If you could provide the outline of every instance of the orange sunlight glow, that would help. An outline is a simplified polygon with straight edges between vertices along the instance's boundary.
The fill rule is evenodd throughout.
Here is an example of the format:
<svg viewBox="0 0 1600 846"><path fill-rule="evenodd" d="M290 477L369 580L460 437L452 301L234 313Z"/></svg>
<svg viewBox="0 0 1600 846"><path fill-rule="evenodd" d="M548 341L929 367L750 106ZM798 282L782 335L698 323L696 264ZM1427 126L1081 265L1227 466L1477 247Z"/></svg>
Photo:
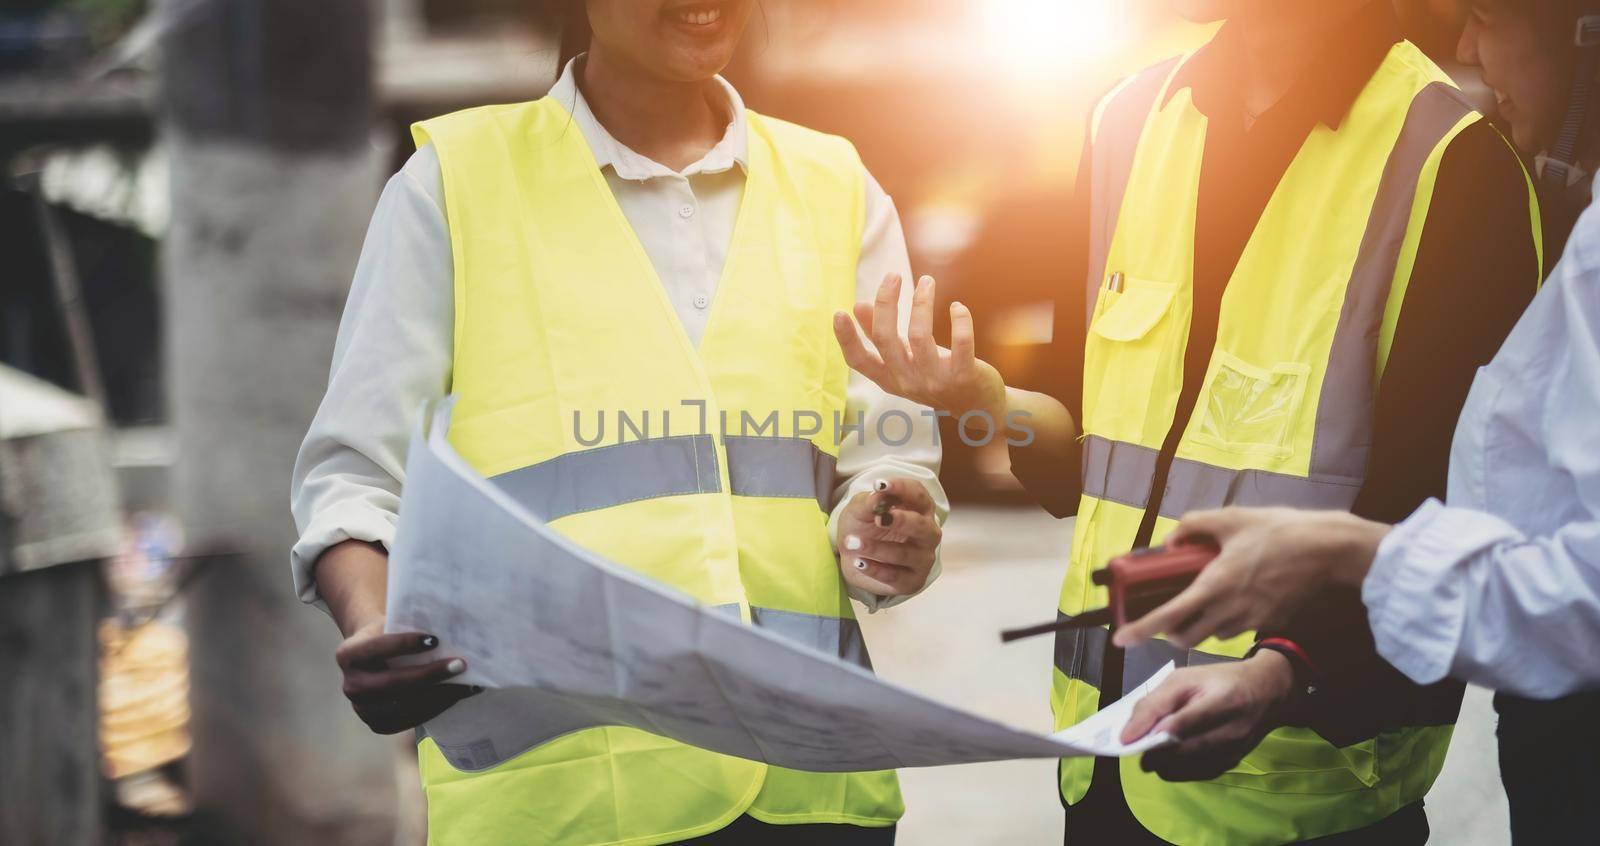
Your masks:
<svg viewBox="0 0 1600 846"><path fill-rule="evenodd" d="M995 54L1006 64L1025 72L1048 71L1085 63L1112 55L1125 34L1125 6L1116 0L977 0L982 22Z"/></svg>

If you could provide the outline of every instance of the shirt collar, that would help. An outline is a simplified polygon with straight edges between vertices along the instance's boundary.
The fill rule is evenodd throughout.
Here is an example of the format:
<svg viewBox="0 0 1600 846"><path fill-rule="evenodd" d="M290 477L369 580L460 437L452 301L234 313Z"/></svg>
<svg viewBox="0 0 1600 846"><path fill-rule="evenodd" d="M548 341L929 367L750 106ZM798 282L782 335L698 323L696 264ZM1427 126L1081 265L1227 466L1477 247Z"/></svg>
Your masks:
<svg viewBox="0 0 1600 846"><path fill-rule="evenodd" d="M726 108L731 117L722 139L700 159L679 172L632 150L616 139L599 121L590 109L576 81L576 67L585 55L579 55L568 62L547 94L568 109L602 171L609 166L621 179L640 181L656 178L720 173L737 166L748 173L748 125L743 102L735 89L720 75L715 77L720 89L726 96Z"/></svg>
<svg viewBox="0 0 1600 846"><path fill-rule="evenodd" d="M1336 130L1394 44L1403 39L1399 22L1390 0L1371 0L1337 27L1321 51L1269 113L1291 109ZM1230 110L1243 112L1237 80L1243 73L1244 47L1236 25L1227 23L1179 69L1168 89L1166 100L1182 88L1190 88L1194 107L1209 118Z"/></svg>

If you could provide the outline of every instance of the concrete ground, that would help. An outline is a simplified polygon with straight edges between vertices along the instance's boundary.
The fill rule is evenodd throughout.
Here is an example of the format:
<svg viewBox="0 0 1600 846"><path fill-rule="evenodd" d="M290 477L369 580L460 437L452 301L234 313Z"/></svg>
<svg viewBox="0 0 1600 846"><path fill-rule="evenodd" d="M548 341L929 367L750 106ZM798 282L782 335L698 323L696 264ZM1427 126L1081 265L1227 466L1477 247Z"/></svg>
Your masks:
<svg viewBox="0 0 1600 846"><path fill-rule="evenodd" d="M878 673L913 689L1021 727L1047 732L1050 727L1047 696L1052 647L1048 637L1001 646L996 633L1003 627L1053 618L1071 522L1054 520L1040 510L967 506L958 508L947 527L941 579L927 593L898 608L863 617L863 624ZM1053 760L1009 762L901 771L908 812L900 827L899 846L955 846L1061 844L1062 816L1055 786ZM1486 691L1470 690L1443 773L1426 800L1435 843L1456 846L1496 846L1509 843L1506 803L1498 779L1493 732L1493 713Z"/></svg>

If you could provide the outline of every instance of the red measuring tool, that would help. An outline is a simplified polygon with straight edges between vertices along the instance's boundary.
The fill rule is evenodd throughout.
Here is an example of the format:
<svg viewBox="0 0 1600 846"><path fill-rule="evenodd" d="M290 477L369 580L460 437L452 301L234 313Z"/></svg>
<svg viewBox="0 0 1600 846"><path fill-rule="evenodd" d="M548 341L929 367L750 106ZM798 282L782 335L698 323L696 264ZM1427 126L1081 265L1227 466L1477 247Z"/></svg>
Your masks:
<svg viewBox="0 0 1600 846"><path fill-rule="evenodd" d="M1095 571L1090 577L1094 583L1108 588L1109 602L1107 606L1067 619L1020 628L1002 631L1001 640L1007 642L1062 630L1110 624L1115 628L1137 619L1181 593L1219 553L1213 545L1192 543L1136 550L1112 559L1105 568Z"/></svg>

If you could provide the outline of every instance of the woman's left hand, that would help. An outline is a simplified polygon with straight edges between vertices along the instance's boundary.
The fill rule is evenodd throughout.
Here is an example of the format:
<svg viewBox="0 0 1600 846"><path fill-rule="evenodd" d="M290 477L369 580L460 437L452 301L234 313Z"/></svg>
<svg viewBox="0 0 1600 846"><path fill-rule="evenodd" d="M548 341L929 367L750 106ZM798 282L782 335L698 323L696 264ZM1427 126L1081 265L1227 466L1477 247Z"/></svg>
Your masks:
<svg viewBox="0 0 1600 846"><path fill-rule="evenodd" d="M848 585L882 597L909 595L920 591L927 582L942 535L932 499L921 482L905 479L883 479L876 483L873 491L856 494L840 515L837 528L841 572Z"/></svg>
<svg viewBox="0 0 1600 846"><path fill-rule="evenodd" d="M1360 586L1390 526L1358 518L1343 512L1321 512L1279 508L1228 508L1188 515L1167 539L1167 544L1209 540L1221 550L1218 555L1181 594L1114 633L1115 646L1133 646L1161 633L1177 647L1188 648L1210 637L1228 638L1250 630L1281 628L1325 586Z"/></svg>

